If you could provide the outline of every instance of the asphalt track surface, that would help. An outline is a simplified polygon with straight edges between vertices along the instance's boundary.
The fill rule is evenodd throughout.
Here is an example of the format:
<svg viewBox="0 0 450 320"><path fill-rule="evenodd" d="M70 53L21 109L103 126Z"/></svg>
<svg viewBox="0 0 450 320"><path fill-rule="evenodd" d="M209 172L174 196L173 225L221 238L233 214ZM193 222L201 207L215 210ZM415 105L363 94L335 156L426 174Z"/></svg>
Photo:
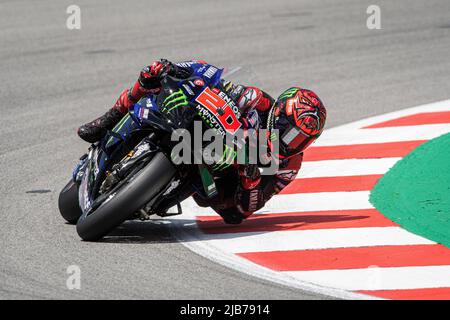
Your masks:
<svg viewBox="0 0 450 320"><path fill-rule="evenodd" d="M140 69L154 59L164 57L175 61L199 57L219 66L241 67L240 78L243 83L258 85L274 95L294 84L310 88L318 92L328 107L328 127L387 112L449 98L450 90L450 4L448 0L416 1L273 1L265 0L243 1L94 1L14 1L0 2L0 298L71 298L226 299L319 299L328 298L264 281L218 265L188 250L171 236L170 229L163 223L129 223L113 233L107 242L87 243L80 241L73 227L64 223L58 213L57 197L78 158L88 146L75 135L77 126L99 115L112 105L120 92L134 81ZM367 30L366 25L366 9L371 3L381 6L382 30ZM81 7L81 30L67 30L66 25L66 7L75 3ZM81 267L81 290L68 290L66 268L74 264Z"/></svg>

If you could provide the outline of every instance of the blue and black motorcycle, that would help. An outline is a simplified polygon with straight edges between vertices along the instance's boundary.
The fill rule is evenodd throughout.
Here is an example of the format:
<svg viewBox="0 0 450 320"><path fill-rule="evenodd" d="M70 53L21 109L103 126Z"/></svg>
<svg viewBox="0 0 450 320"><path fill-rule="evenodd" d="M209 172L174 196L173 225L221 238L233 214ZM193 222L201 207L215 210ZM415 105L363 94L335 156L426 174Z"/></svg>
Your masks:
<svg viewBox="0 0 450 320"><path fill-rule="evenodd" d="M147 95L135 104L133 108L102 140L90 146L88 153L82 156L73 173L72 178L59 194L59 209L61 214L69 223L76 224L76 230L83 240L92 241L99 240L117 226L129 219L147 219L153 214L164 216L181 213L180 201L195 192L206 198L215 196L216 192L213 176L229 169L236 152L224 153L224 161L210 166L199 164L175 164L172 155L172 148L180 142L172 140L172 133L178 129L184 129L193 134L195 121L201 121L203 128L212 128L223 135L232 134L241 127L239 110L231 99L219 89L223 70L213 66L193 62L189 65L194 71L188 79L179 79L168 76L162 80L162 91L157 95ZM176 205L179 211L168 214L167 209Z"/></svg>

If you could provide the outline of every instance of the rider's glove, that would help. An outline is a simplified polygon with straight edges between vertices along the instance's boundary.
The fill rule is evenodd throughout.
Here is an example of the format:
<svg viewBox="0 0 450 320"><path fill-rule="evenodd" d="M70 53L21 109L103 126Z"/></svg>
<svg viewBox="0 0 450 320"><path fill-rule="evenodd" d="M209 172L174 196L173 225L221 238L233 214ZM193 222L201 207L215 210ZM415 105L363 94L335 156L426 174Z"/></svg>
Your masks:
<svg viewBox="0 0 450 320"><path fill-rule="evenodd" d="M243 189L250 190L256 188L259 184L261 180L261 174L257 165L255 164L250 164L246 165L239 165L238 170L240 178L240 183Z"/></svg>
<svg viewBox="0 0 450 320"><path fill-rule="evenodd" d="M235 202L238 209L243 214L245 218L249 216L254 212L260 209L264 204L264 200L262 191L260 190L261 176L258 166L255 164L249 164L251 165L240 166L238 169L240 180L235 196Z"/></svg>
<svg viewBox="0 0 450 320"><path fill-rule="evenodd" d="M158 94L161 89L161 85L160 80L167 75L174 75L177 73L178 67L166 59L161 59L160 61L156 61L141 70L138 80L135 83L129 90L124 90L119 97L113 107L123 113L127 112L140 98L146 94Z"/></svg>
<svg viewBox="0 0 450 320"><path fill-rule="evenodd" d="M235 196L235 202L238 209L242 214L244 218L248 217L256 211L260 209L264 206L264 196L262 190L257 188L250 190L245 189L239 186Z"/></svg>
<svg viewBox="0 0 450 320"><path fill-rule="evenodd" d="M159 89L161 85L160 80L167 75L172 75L175 73L176 67L173 63L165 59L161 59L160 61L155 61L150 65L143 68L140 74L139 78L139 82L142 87L149 90L154 89Z"/></svg>

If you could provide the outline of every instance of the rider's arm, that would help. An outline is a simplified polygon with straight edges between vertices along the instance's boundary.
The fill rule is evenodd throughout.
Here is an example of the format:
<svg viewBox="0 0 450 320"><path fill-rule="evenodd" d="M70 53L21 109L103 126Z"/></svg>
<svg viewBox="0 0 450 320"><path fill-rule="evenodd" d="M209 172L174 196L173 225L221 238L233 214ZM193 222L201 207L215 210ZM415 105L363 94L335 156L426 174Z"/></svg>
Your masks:
<svg viewBox="0 0 450 320"><path fill-rule="evenodd" d="M259 89L261 92L261 97L258 104L256 105L256 109L258 110L260 114L263 113L267 113L273 104L274 103L274 99L268 94L264 91Z"/></svg>
<svg viewBox="0 0 450 320"><path fill-rule="evenodd" d="M272 176L267 176L267 180L262 181L262 188L264 203L268 201L272 196L279 193L290 183L294 180L300 170L303 159L303 152L288 159L286 163L281 165L276 174Z"/></svg>
<svg viewBox="0 0 450 320"><path fill-rule="evenodd" d="M259 113L263 113L268 111L273 103L273 99L267 93L256 87L250 86L248 87L244 87L240 93L240 97L237 101L239 107L241 111L246 111L250 109L256 109Z"/></svg>
<svg viewBox="0 0 450 320"><path fill-rule="evenodd" d="M125 89L121 94L114 105L113 108L117 109L123 113L127 112L130 107L146 94L152 93L157 94L161 89L161 80L166 74L175 76L180 75L184 75L187 71L184 67L178 66L167 60L162 59L159 61L155 61L150 65L143 68L140 73L138 78L134 84L130 89Z"/></svg>
<svg viewBox="0 0 450 320"><path fill-rule="evenodd" d="M284 163L275 175L267 176L261 176L257 167L256 166L257 174L254 168L247 166L247 171L243 173L240 173L241 180L236 195L236 206L245 217L249 216L254 212L262 208L265 204L272 196L282 191L288 184L294 180L300 169L303 157L302 152L301 154L294 156Z"/></svg>
<svg viewBox="0 0 450 320"><path fill-rule="evenodd" d="M262 124L266 124L270 109L273 105L275 101L270 95L263 91L262 90L262 95L260 101L261 102L257 104L256 108L259 114L260 120Z"/></svg>

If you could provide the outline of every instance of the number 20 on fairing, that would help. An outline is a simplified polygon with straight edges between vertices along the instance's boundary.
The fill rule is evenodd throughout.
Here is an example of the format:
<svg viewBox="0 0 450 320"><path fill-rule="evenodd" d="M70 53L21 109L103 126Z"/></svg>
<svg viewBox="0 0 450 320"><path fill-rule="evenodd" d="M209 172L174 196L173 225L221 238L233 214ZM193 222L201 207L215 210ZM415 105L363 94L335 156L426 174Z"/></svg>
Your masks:
<svg viewBox="0 0 450 320"><path fill-rule="evenodd" d="M196 99L197 102L207 109L210 113L214 115L224 129L231 134L235 134L237 130L242 126L236 115L226 101L224 100L210 89L211 88L206 87L200 94Z"/></svg>

